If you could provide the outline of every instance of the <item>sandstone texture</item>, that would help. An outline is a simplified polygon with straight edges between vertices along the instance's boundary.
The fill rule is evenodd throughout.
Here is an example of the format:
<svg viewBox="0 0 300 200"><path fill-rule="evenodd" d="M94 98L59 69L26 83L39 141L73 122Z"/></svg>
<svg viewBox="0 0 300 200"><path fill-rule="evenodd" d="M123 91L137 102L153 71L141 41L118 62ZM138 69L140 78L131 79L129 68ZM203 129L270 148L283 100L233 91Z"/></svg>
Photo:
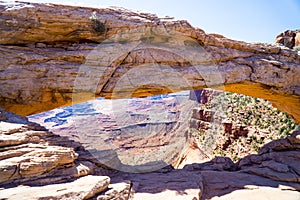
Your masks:
<svg viewBox="0 0 300 200"><path fill-rule="evenodd" d="M33 187L19 186L17 189L13 188L0 191L1 198L10 199L24 199L24 197L27 199L58 199L56 200L63 199L87 199L92 197L101 192L107 188L109 184L109 177L101 176L86 176L69 183L53 184L41 187Z"/></svg>
<svg viewBox="0 0 300 200"><path fill-rule="evenodd" d="M248 155L234 161L227 157L207 158L190 132L186 133L185 148L172 158L175 162L151 172L131 173L126 170L120 171L96 158L94 153L83 144L77 141L71 130L61 128L57 135L38 123L34 123L25 118L7 111L2 108L24 115L27 115L69 104L73 102L81 102L95 98L95 95L117 99L122 97L143 96L173 92L185 89L195 89L215 87L260 98L260 92L274 104L281 104L283 109L299 122L300 68L300 57L298 53L281 45L242 42L231 40L217 34L206 34L203 30L192 27L187 21L172 21L172 18L160 18L151 14L131 12L125 9L113 8L101 9L58 5L17 2L0 2L0 58L2 62L0 68L0 159L0 199L95 199L99 200L122 199L189 199L193 200L216 199L300 199L300 131L295 131L286 137L272 141L261 147L257 154ZM122 138L115 137L114 143L133 153L135 145L146 146L147 151L152 148L148 144L161 142L162 148L172 137L168 137L165 130L166 137L155 133L149 140L136 140L130 137ZM102 128L110 128L117 134L122 128L148 127L155 122L150 116L148 123L140 123L148 119L136 110L132 115L134 123L127 127L116 124L103 113L98 115ZM200 129L211 126L213 110L198 108L194 110L188 108L181 110L192 111L193 119L186 124ZM173 103L168 101L165 108L169 117L165 124L178 120L176 111L166 108ZM80 127L87 130L95 128L94 124L85 124L83 119ZM104 151L102 155L109 157L114 152ZM205 103L210 101L210 94L200 102ZM126 115L118 115L127 121L133 121ZM289 45L296 45L296 39L290 39ZM278 94L282 95L286 94L287 98L276 98ZM63 126L64 121L53 121ZM113 158L111 164L119 164ZM242 133L239 126L235 131ZM223 128L229 130L226 122ZM207 162L197 163L205 158Z"/></svg>
<svg viewBox="0 0 300 200"><path fill-rule="evenodd" d="M182 164L182 169L175 169L171 166L167 166L162 169L145 173L129 173L108 169L79 144L66 137L55 135L36 123L29 122L26 118L1 110L0 134L0 189L0 197L10 199L99 199L193 199L235 199L239 197L243 199L252 199L257 196L262 199L266 199L276 194L274 198L299 199L300 182L299 170L300 132L296 131L286 138L273 141L267 144L260 149L259 153L247 156L234 163L230 158L218 157L204 163ZM189 153L189 151L201 151L197 148L191 148L184 156L188 161L190 156L195 156L195 153ZM254 192L256 196L248 196Z"/></svg>
<svg viewBox="0 0 300 200"><path fill-rule="evenodd" d="M19 114L26 115L50 109L76 101L82 101L86 99L92 99L95 94L110 97L119 97L123 92L125 96L143 96L151 94L146 92L155 89L155 93L162 93L185 89L209 87L243 82L249 84L253 83L279 91L295 94L299 102L299 91L300 58L297 52L276 45L257 43L249 43L231 40L216 34L206 34L202 29L192 27L187 21L173 21L165 18L161 19L152 14L136 13L123 9L100 9L47 4L24 3L20 2L10 3L3 2L0 6L1 15L0 38L0 59L2 60L0 72L0 100L2 107ZM250 91L251 96L256 96L256 90ZM293 105L286 110L294 110L297 105ZM278 98L271 98L272 102L276 103Z"/></svg>

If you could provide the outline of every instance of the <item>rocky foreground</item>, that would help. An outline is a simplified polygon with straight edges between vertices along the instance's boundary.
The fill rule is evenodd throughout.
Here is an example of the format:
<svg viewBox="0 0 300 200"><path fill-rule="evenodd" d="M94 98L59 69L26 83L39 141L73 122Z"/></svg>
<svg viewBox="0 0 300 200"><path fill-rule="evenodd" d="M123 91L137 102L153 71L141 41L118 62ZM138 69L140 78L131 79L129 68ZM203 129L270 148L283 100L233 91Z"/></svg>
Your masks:
<svg viewBox="0 0 300 200"><path fill-rule="evenodd" d="M26 118L1 110L0 135L0 197L6 199L119 199L252 199L283 199L300 200L300 173L299 169L300 163L300 131L295 131L291 136L270 142L261 148L258 154L249 155L239 160L235 164L231 159L224 157L217 157L205 163L184 165L183 169L174 169L171 165L157 171L145 173L127 173L109 169L96 159L78 143L52 133L36 123L29 122Z"/></svg>

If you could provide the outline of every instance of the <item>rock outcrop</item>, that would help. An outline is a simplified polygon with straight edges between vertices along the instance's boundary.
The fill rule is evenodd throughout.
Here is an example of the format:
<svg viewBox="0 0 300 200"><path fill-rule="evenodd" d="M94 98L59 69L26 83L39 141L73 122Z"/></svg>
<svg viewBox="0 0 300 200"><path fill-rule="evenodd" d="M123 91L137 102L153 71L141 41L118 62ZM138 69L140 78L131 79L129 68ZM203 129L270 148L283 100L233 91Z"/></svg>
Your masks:
<svg viewBox="0 0 300 200"><path fill-rule="evenodd" d="M109 183L109 177L101 176L86 176L76 180L72 182L67 183L55 184L48 185L41 187L38 186L34 187L29 187L23 186L16 188L18 189L12 188L0 191L1 198L8 199L55 199L59 200L60 199L88 199L103 191L108 187Z"/></svg>
<svg viewBox="0 0 300 200"><path fill-rule="evenodd" d="M17 2L13 3L1 3L0 50L0 57L2 61L0 73L0 101L2 106L11 111L26 115L54 108L72 102L72 92L81 92L77 100L81 101L93 98L94 94L111 97L122 92L128 92L127 96L143 96L145 92L154 89L158 92L167 92L190 88L200 88L223 84L226 86L233 83L259 84L260 86L299 95L300 58L297 52L277 46L259 43L255 44L231 40L215 34L206 34L203 30L192 27L187 21L171 21L167 19L161 19L154 15L142 13L136 13L122 9L100 9L47 4L40 4ZM251 96L256 96L256 91L250 91ZM269 98L276 104L278 98ZM132 82L128 82L124 74ZM164 67L159 69L156 64Z"/></svg>
<svg viewBox="0 0 300 200"><path fill-rule="evenodd" d="M46 198L57 199L86 199L91 198L100 200L117 199L229 199L235 198L250 199L260 198L265 199L271 197L275 199L287 199L298 200L300 195L299 157L300 145L300 131L295 132L286 138L273 141L261 148L259 154L246 156L235 163L225 157L217 157L210 161L203 163L185 165L182 169L175 169L171 166L152 172L137 174L128 173L107 169L78 143L72 141L66 137L55 135L39 125L28 121L27 119L1 110L0 135L0 197L10 199L42 199ZM248 196L255 192L254 196Z"/></svg>
<svg viewBox="0 0 300 200"><path fill-rule="evenodd" d="M280 44L291 49L294 49L292 48L296 47L300 46L300 30L294 30L296 31L288 30L284 31L286 32L281 33L276 37L275 42L276 43Z"/></svg>

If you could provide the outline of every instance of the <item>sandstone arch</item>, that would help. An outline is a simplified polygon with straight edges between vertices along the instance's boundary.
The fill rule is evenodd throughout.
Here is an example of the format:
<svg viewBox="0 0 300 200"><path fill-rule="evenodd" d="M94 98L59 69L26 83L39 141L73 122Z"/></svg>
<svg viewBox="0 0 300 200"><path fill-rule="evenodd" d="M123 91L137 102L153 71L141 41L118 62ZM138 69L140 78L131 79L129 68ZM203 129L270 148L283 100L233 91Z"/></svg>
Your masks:
<svg viewBox="0 0 300 200"><path fill-rule="evenodd" d="M22 9L16 11L13 6L0 2L0 60L0 106L25 115L71 103L74 80L78 74L79 67L85 60L87 54L97 46L99 42L121 30L139 27L164 26L166 30L175 29L195 40L213 55L214 61L225 77L225 90L241 93L268 99L283 110L288 111L299 121L299 55L292 51L275 46L262 44L250 44L230 40L218 35L207 35L202 30L193 28L184 21L175 22L163 21L152 15L134 13L122 10L100 9L96 11L108 27L106 35L100 35L92 31L88 17L95 9L14 2ZM47 131L39 125L30 123L25 119L0 109L0 119L4 122L0 128L2 133L2 157L0 183L3 189L0 196L7 198L32 195L37 198L35 191L39 192L39 197L49 197L60 198L64 195L88 198L127 198L134 194L134 199L155 198L181 198L206 199L224 196L230 198L243 195L255 194L262 198L266 197L291 198L298 199L299 195L299 150L300 134L298 130L286 138L273 141L262 148L259 155L250 155L242 159L237 163L233 163L230 159L222 157L216 158L207 163L186 165L181 171L170 168L165 168L157 172L146 174L113 173L105 169L99 168L99 163L88 156L81 145ZM94 98L93 92L83 95L82 101ZM107 188L110 180L105 174L109 174L112 180L109 189L99 195L95 194ZM54 183L64 183L56 186L54 192L50 194L48 185L53 189ZM100 90L100 95L110 95L109 90ZM142 90L149 90L149 85L143 85L136 93ZM76 181L83 190L77 190ZM110 74L106 80L112 80ZM103 176L85 176L90 174ZM33 185L41 185L38 187L28 187ZM21 188L20 184L29 186ZM78 179L71 183L71 179ZM187 42L190 46L195 44ZM117 65L126 64L121 62Z"/></svg>
<svg viewBox="0 0 300 200"><path fill-rule="evenodd" d="M26 115L71 103L74 81L78 73L78 69L85 61L87 55L100 43L107 38L121 31L132 30L136 28L147 29L160 26L162 30L180 32L183 36L188 37L203 47L211 56L212 61L218 68L224 79L225 90L241 93L270 100L276 106L289 113L299 122L300 68L300 56L294 51L268 44L253 44L228 39L214 34L210 35L200 29L192 27L185 21L169 21L161 19L154 15L135 13L123 10L80 8L68 6L58 6L54 7L49 5L21 3L20 9L12 9L4 4L0 5L1 15L0 20L2 25L0 29L0 46L2 65L0 71L0 98L1 106L16 113ZM156 62L164 58L160 52L148 49L141 53L134 52L115 64L122 67L130 64L150 62L154 59L151 55L156 55ZM104 21L107 29L106 34L100 34L92 30L91 22L89 18L91 14L95 9L99 18ZM105 77L106 88L100 91L100 95L109 95L111 88L108 83L118 79L112 75L122 71L113 71ZM202 80L193 75L193 71L187 71L190 79L197 83L197 89L207 86ZM185 42L185 45L194 46L192 42ZM178 64L178 68L184 69L183 64ZM83 98L92 98L91 93Z"/></svg>

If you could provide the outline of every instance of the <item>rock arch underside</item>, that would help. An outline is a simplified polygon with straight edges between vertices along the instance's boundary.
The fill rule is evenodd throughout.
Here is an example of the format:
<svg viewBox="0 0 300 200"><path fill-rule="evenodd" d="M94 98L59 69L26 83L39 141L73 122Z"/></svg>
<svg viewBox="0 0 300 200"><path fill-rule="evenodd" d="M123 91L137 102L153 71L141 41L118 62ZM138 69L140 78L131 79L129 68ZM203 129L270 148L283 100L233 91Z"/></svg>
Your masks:
<svg viewBox="0 0 300 200"><path fill-rule="evenodd" d="M217 34L207 34L201 29L192 27L187 21L177 21L167 18L159 18L155 15L144 13L137 13L119 8L110 8L100 9L47 4L24 3L20 2L8 3L0 2L0 107L8 111L24 116L48 110L73 103L75 93L76 103L92 99L96 96L111 98L138 97L184 90L197 90L209 87L256 97L268 100L277 108L288 113L296 121L300 123L300 56L296 51L277 45L261 43L248 43L229 39ZM64 191L54 197L60 199L78 193L81 199L93 198L98 199L161 199L168 196L172 199L200 199L219 198L240 199L257 193L267 195L262 197L299 199L300 182L299 159L300 143L299 130L286 138L274 141L262 147L258 154L246 156L234 164L230 159L222 157L216 158L206 163L186 165L182 170L167 168L147 174L133 175L102 168L101 164L93 162L90 154L79 144L66 138L55 135L39 125L28 122L25 118L0 110L0 133L5 136L0 142L0 183L4 190L0 191L0 196L18 199L19 195L15 186L19 184L26 184L32 187L18 189L34 198L52 197L47 191L53 190L49 184L56 183L56 189ZM169 82L164 82L163 75L153 84L158 69L164 71ZM130 83L126 82L125 74L131 74ZM77 186L87 182L86 186L76 190ZM143 79L153 81L141 83L136 83ZM35 188L36 185L43 185L44 190ZM18 141L14 135L22 136ZM19 160L14 160L16 154ZM153 74L153 78L146 77ZM214 78L219 80L210 82Z"/></svg>

